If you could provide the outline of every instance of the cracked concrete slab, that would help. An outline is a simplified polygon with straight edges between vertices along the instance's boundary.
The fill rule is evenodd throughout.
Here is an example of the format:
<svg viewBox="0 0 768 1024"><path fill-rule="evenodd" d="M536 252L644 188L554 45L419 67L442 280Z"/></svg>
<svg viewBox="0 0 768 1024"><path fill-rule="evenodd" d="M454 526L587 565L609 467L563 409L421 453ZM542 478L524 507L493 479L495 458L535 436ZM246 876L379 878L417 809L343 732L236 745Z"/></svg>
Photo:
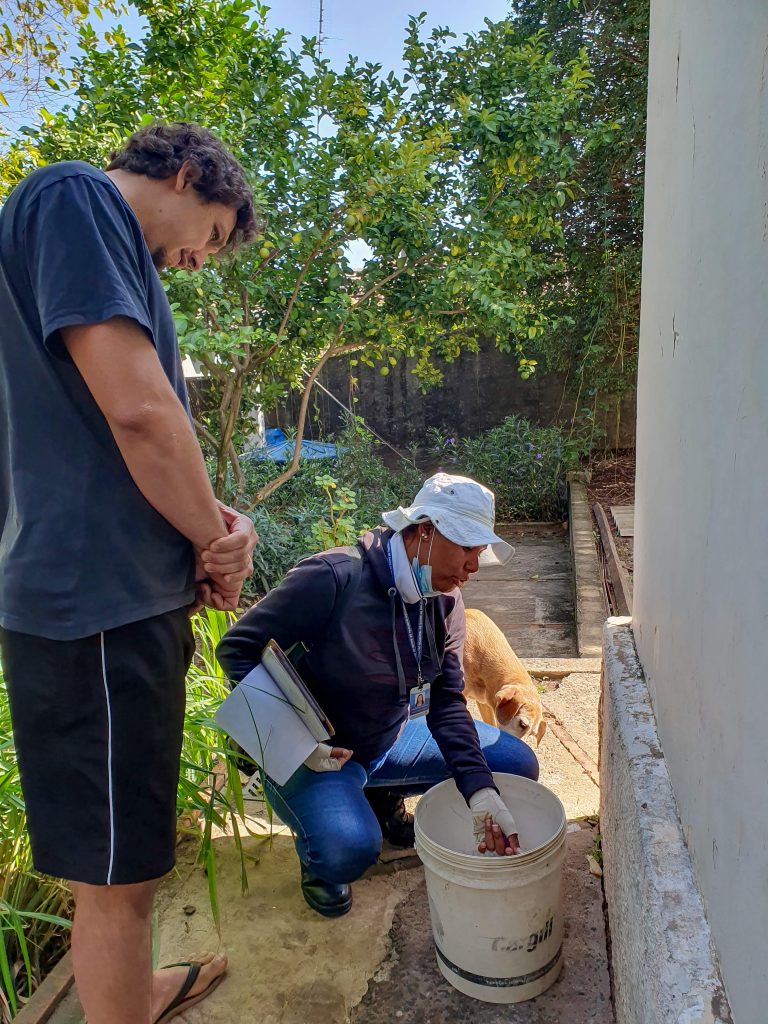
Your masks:
<svg viewBox="0 0 768 1024"><path fill-rule="evenodd" d="M597 816L599 809L599 789L587 774L549 729L538 750L540 766L540 782L555 792L563 803L569 820Z"/></svg>
<svg viewBox="0 0 768 1024"><path fill-rule="evenodd" d="M557 794L565 808L567 819L572 820L597 815L599 808L599 788L552 732L548 729L539 747L535 747L540 767L539 781ZM584 709L585 730L589 729L591 715L591 728L594 733L594 743L597 743L597 704ZM471 715L477 720L481 720L477 704L473 699L467 701Z"/></svg>
<svg viewBox="0 0 768 1024"><path fill-rule="evenodd" d="M463 595L465 606L479 608L491 617L502 630L520 658L550 658L555 654L569 659L577 653L574 607L573 579L567 533L558 526L503 526L498 532L515 547L515 556L504 566L485 566L464 587Z"/></svg>
<svg viewBox="0 0 768 1024"><path fill-rule="evenodd" d="M299 886L299 863L291 839L278 835L272 839L246 839L245 846L248 863L249 892L241 894L239 854L231 837L216 840L217 882L222 937L220 943L210 908L207 876L194 862L194 844L182 849L177 872L164 882L158 897L159 963L174 962L208 949L221 950L230 958L227 980L207 1000L178 1017L180 1024L234 1024L245 1020L269 1024L344 1024L351 1008L359 1002L389 949L389 933L396 908L423 878L420 869L367 878L355 884L353 909L341 922L321 918L304 903Z"/></svg>
<svg viewBox="0 0 768 1024"><path fill-rule="evenodd" d="M594 830L587 825L568 835L563 881L563 902L565 914L565 965L558 981L538 998L519 1004L494 1004L477 1001L455 990L442 976L435 961L425 884L421 882L397 908L392 935L392 948L377 977L373 979L364 998L352 1011L349 1024L472 1024L610 1024L614 1022L606 957L600 881L589 874L585 856L594 844Z"/></svg>
<svg viewBox="0 0 768 1024"><path fill-rule="evenodd" d="M584 752L597 764L599 759L599 741L597 725L597 712L600 694L600 673L571 673L560 680L555 689L546 691L542 696L544 706L567 730Z"/></svg>

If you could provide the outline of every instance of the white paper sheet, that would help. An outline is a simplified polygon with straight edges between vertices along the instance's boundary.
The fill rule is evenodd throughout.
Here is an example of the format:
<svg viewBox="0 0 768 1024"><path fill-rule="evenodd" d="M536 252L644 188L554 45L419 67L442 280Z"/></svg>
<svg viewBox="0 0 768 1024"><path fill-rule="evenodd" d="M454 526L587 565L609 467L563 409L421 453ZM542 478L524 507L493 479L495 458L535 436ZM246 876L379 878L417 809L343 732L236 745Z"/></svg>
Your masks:
<svg viewBox="0 0 768 1024"><path fill-rule="evenodd" d="M259 664L248 674L219 707L214 717L218 725L240 745L278 785L283 785L319 744L297 715L263 666Z"/></svg>

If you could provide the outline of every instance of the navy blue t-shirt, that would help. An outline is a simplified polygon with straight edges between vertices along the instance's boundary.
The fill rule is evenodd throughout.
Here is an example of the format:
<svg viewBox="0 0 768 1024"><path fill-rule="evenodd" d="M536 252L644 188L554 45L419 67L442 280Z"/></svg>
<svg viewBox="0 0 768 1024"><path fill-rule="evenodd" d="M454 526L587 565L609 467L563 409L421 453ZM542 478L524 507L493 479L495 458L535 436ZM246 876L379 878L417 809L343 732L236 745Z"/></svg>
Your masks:
<svg viewBox="0 0 768 1024"><path fill-rule="evenodd" d="M191 544L146 501L132 480L107 423L64 346L59 333L64 326L98 323L119 315L134 319L146 332L179 399L189 409L171 309L135 216L107 175L83 162L66 162L36 171L15 188L0 212L0 624L6 629L59 640L80 638L184 606L193 600L194 559Z"/></svg>

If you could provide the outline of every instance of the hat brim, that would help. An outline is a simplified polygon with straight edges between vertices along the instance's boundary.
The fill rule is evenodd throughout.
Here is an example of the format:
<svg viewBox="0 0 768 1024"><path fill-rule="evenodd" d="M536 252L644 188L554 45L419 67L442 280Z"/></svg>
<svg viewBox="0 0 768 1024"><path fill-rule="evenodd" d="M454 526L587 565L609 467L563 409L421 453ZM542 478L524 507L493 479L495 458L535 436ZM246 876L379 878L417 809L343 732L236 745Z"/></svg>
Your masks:
<svg viewBox="0 0 768 1024"><path fill-rule="evenodd" d="M505 541L484 524L458 515L453 515L442 508L431 510L426 506L413 506L407 509L402 507L382 514L382 518L385 524L399 534L406 527L429 520L443 536L454 543L467 547L485 547L479 557L479 565L505 565L515 553L514 547Z"/></svg>

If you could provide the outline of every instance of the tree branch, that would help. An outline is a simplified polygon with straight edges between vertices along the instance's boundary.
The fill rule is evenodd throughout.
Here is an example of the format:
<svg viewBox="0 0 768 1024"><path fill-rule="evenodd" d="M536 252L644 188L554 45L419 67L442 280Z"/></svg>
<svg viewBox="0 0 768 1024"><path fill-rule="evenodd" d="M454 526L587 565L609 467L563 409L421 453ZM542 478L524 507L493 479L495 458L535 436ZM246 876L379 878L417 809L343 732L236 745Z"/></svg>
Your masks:
<svg viewBox="0 0 768 1024"><path fill-rule="evenodd" d="M225 381L230 375L228 370L213 361L208 354L204 353L196 356L202 364L212 376Z"/></svg>
<svg viewBox="0 0 768 1024"><path fill-rule="evenodd" d="M199 421L197 419L193 420L196 431L200 437L216 451L218 447L218 443L210 431Z"/></svg>
<svg viewBox="0 0 768 1024"><path fill-rule="evenodd" d="M332 230L332 223L326 229L314 247L303 265L298 277L292 294L287 305L276 335L275 347L277 346L284 332L288 322L299 292L310 266L319 253L323 250L323 245L327 240Z"/></svg>
<svg viewBox="0 0 768 1024"><path fill-rule="evenodd" d="M350 346L338 346L337 342L343 332L343 324L338 327L333 341L321 356L308 378L302 396L297 423L294 453L290 464L287 469L259 490L246 510L249 511L264 500L284 483L295 475L299 468L301 446L311 390L322 368L331 357L341 354L345 351L350 350ZM349 344L354 347L363 347L354 343Z"/></svg>
<svg viewBox="0 0 768 1024"><path fill-rule="evenodd" d="M229 458L235 480L237 493L238 497L241 496L245 488L245 480L233 442L230 440L228 447Z"/></svg>

